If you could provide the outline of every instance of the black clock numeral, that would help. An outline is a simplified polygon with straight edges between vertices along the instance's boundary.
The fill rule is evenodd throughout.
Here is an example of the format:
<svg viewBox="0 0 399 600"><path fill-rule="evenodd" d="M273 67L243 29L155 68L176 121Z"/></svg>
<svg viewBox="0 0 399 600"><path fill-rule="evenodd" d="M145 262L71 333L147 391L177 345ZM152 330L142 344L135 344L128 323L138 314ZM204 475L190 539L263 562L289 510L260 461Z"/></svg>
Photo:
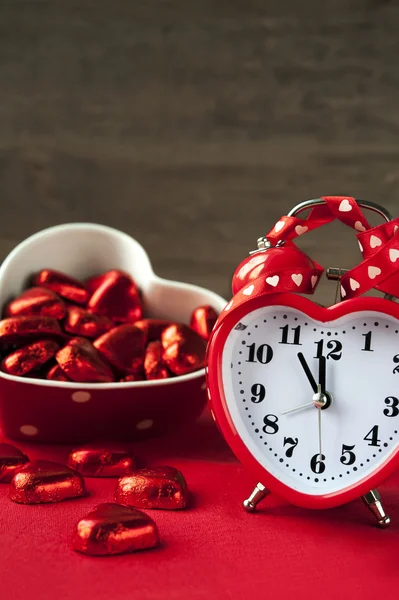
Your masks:
<svg viewBox="0 0 399 600"><path fill-rule="evenodd" d="M367 333L361 335L365 338L364 348L362 348L362 351L373 351L371 347L371 344L372 332L370 331Z"/></svg>
<svg viewBox="0 0 399 600"><path fill-rule="evenodd" d="M380 439L378 439L378 425L374 425L371 429L366 435L363 439L369 442L368 446L373 446L377 447L380 446Z"/></svg>
<svg viewBox="0 0 399 600"><path fill-rule="evenodd" d="M293 341L288 341L290 336L289 335L289 326L288 324L284 326L279 328L282 332L282 338L280 342L278 343L285 344L298 345L302 345L300 342L300 336L301 326L299 325L295 327L291 328L291 330L293 333Z"/></svg>
<svg viewBox="0 0 399 600"><path fill-rule="evenodd" d="M318 453L312 457L312 458L310 462L310 466L313 473L318 474L322 474L325 470L326 467L324 462L326 459L325 455Z"/></svg>
<svg viewBox="0 0 399 600"><path fill-rule="evenodd" d="M388 397L383 401L388 408L383 409L383 414L388 417L395 417L399 415L399 399L395 397L391 396Z"/></svg>
<svg viewBox="0 0 399 600"><path fill-rule="evenodd" d="M285 454L286 457L291 458L293 455L294 450L298 444L298 438L286 437L284 437L283 447L287 445L289 445L289 446L286 451Z"/></svg>
<svg viewBox="0 0 399 600"><path fill-rule="evenodd" d="M254 403L259 403L263 401L265 397L266 393L266 390L264 385L257 383L258 384L253 384L251 388L251 401Z"/></svg>
<svg viewBox="0 0 399 600"><path fill-rule="evenodd" d="M269 414L264 417L263 421L265 424L263 428L262 429L264 433L272 435L277 433L279 429L279 427L277 423L279 418L275 415L273 414Z"/></svg>
<svg viewBox="0 0 399 600"><path fill-rule="evenodd" d="M356 460L356 456L353 450L355 448L355 444L351 446L343 444L342 447L342 454L340 458L340 462L345 465L350 465L354 464Z"/></svg>
<svg viewBox="0 0 399 600"><path fill-rule="evenodd" d="M329 340L326 345L330 352L327 353L326 358L328 359L332 359L336 361L340 360L342 356L342 343L337 340ZM321 358L323 355L324 340L322 338L319 342L315 342L317 349L315 358Z"/></svg>
<svg viewBox="0 0 399 600"><path fill-rule="evenodd" d="M249 349L249 356L246 362L250 362L254 363L258 361L263 364L267 364L272 360L273 356L273 351L271 347L267 344L260 344L257 349L255 345L257 344L253 343L246 347Z"/></svg>
<svg viewBox="0 0 399 600"><path fill-rule="evenodd" d="M399 355L395 355L393 358L393 362L396 364L398 364L399 362ZM395 367L394 366L393 373L396 374L394 373L399 373L399 365Z"/></svg>

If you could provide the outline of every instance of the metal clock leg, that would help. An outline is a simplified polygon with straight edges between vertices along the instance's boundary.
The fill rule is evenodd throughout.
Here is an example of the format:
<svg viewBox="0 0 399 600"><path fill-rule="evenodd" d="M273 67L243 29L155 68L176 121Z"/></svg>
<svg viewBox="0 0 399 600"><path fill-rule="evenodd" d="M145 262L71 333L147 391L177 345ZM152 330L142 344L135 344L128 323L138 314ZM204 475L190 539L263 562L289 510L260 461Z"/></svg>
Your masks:
<svg viewBox="0 0 399 600"><path fill-rule="evenodd" d="M255 487L251 494L247 499L243 501L243 505L244 509L248 512L253 512L256 510L256 506L268 495L270 494L270 491L267 489L259 482Z"/></svg>
<svg viewBox="0 0 399 600"><path fill-rule="evenodd" d="M381 502L381 498L379 493L377 489L373 489L362 497L364 503L376 519L379 527L382 528L387 528L390 524L391 521L389 516L387 516Z"/></svg>

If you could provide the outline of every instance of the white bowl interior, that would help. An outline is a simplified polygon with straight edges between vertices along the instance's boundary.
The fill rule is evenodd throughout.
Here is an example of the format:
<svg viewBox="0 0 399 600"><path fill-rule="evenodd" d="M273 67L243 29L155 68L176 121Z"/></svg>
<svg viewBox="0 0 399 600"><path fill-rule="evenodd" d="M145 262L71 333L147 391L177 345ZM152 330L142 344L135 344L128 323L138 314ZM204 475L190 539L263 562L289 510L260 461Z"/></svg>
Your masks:
<svg viewBox="0 0 399 600"><path fill-rule="evenodd" d="M211 291L193 285L161 279L154 274L149 258L143 247L131 237L115 229L100 225L81 223L72 223L46 229L26 239L11 252L0 267L0 307L17 295L27 286L32 274L44 268L55 269L82 280L114 268L128 272L135 280L142 292L146 311L150 316L187 323L194 308L208 303L219 313L227 303L224 299ZM0 376L9 379L18 379L1 372ZM48 382L49 384L70 385L62 382ZM136 385L142 382L133 382L128 385Z"/></svg>

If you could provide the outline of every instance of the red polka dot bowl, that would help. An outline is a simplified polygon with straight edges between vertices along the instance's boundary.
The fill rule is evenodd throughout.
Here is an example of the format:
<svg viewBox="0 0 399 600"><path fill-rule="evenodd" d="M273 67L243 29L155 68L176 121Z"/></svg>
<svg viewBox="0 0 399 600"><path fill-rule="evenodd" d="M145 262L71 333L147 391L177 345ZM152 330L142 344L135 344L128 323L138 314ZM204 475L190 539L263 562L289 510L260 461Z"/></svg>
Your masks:
<svg viewBox="0 0 399 600"><path fill-rule="evenodd" d="M203 369L192 373L164 380L94 384L85 384L16 377L0 372L0 416L2 429L8 438L46 443L76 443L102 439L119 440L141 439L169 431L199 417L206 403L205 373ZM80 279L112 269L121 269L131 274L141 290L146 311L162 319L188 323L193 309L201 305L209 304L219 313L227 302L215 293L193 285L162 279L154 273L148 255L140 244L128 235L112 228L95 224L78 223L61 225L44 230L26 239L11 252L0 267L0 307L23 291L32 274L43 268L59 270Z"/></svg>

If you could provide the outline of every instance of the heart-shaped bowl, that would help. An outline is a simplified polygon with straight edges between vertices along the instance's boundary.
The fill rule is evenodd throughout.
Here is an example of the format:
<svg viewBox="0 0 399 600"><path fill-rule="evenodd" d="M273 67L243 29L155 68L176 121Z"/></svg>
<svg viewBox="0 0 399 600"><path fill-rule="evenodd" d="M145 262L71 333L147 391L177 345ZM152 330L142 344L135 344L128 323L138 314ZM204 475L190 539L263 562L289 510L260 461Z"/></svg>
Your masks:
<svg viewBox="0 0 399 600"><path fill-rule="evenodd" d="M17 377L0 372L0 414L3 431L9 438L49 443L67 443L84 442L98 439L123 440L140 439L167 432L198 417L206 404L205 369L164 380L98 384L63 382ZM44 268L59 270L80 279L112 269L120 269L130 274L141 289L146 312L159 318L188 324L192 310L200 305L211 305L219 313L227 302L215 293L193 285L162 279L154 273L148 255L140 244L128 235L112 228L90 223L71 223L43 230L26 239L11 252L0 267L0 305L2 309L9 300L22 292L32 274Z"/></svg>

